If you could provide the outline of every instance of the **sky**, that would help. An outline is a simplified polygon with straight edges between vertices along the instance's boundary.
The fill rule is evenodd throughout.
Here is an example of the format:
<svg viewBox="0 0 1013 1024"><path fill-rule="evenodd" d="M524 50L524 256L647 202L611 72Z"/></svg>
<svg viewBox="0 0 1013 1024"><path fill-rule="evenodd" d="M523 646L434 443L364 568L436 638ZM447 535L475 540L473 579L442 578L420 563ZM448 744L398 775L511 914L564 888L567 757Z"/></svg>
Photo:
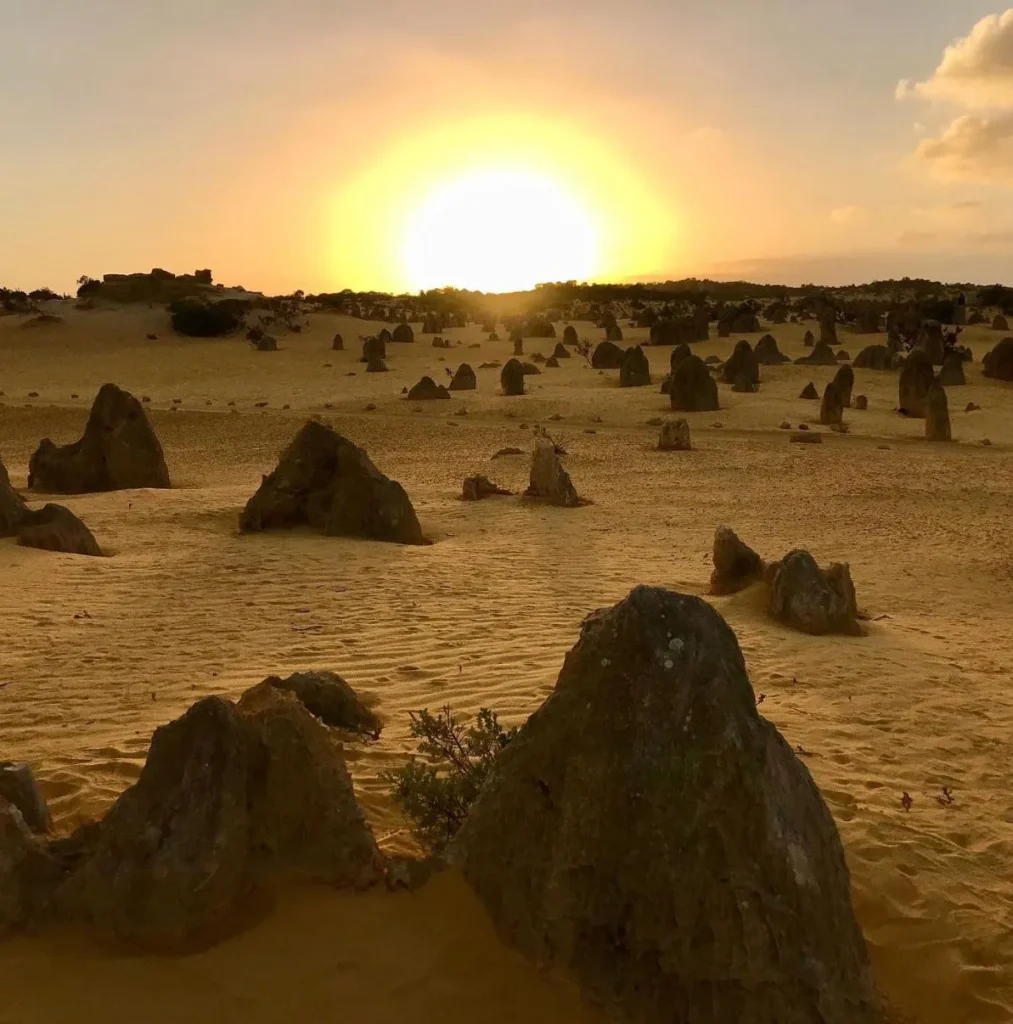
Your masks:
<svg viewBox="0 0 1013 1024"><path fill-rule="evenodd" d="M0 285L70 289L78 277L163 267L180 273L210 266L217 281L265 291L409 290L444 285L507 289L555 279L656 280L692 276L838 284L903 275L1013 284L1013 11L982 0L658 0L372 1L278 0L89 0L0 0Z"/></svg>

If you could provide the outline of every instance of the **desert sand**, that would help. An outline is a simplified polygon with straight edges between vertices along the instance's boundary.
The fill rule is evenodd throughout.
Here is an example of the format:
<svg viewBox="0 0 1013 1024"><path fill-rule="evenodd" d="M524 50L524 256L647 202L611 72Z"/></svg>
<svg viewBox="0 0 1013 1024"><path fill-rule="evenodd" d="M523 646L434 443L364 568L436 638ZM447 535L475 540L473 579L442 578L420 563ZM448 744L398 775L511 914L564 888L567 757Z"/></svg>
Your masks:
<svg viewBox="0 0 1013 1024"><path fill-rule="evenodd" d="M674 416L658 387L618 389L616 372L598 373L576 356L527 380L529 395L502 397L498 371L478 364L510 358L510 342L488 342L477 326L444 332L455 347L439 351L417 328L415 345L388 345L388 374L365 374L357 339L382 325L316 313L302 334L281 334L278 352L258 353L240 338L201 340L174 337L160 308L83 311L55 305L64 323L25 330L20 317L0 317L0 452L16 487L25 488L28 459L43 436L62 444L79 437L96 390L107 380L146 397L175 487L58 499L79 514L111 557L91 560L0 544L0 757L32 764L62 832L100 813L138 776L152 731L207 694L235 696L264 677L313 667L333 669L374 700L387 725L379 743L347 750L357 791L384 850L410 850L410 838L377 777L409 753L408 711L450 703L458 713L493 707L509 725L523 721L548 694L585 615L643 582L705 595L714 528L724 522L768 559L803 545L821 561L848 560L869 634L865 638L805 637L768 620L754 591L711 600L738 635L762 710L804 758L838 824L852 874L855 903L882 990L900 1019L935 1024L1005 1022L1013 1018L1013 554L1008 543L1013 481L1013 387L982 378L979 359L1001 336L982 326L960 337L975 351L966 386L948 389L954 444L928 444L922 422L897 416L897 374L856 369L854 395L868 395L869 410L846 410L847 434L825 432L823 445L793 445L778 424L818 423L819 403L797 399L810 379L821 393L834 367L764 366L759 394L737 394L720 385L721 412L690 414L691 452L658 452L656 418ZM118 957L73 932L0 945L0 1020L14 1024L315 1020L436 1021L445 1019L588 1021L598 1019L564 982L541 974L498 943L477 901L451 873L418 894L350 896L325 890L294 891L250 930L209 951L174 959ZM367 450L379 468L405 485L432 546L417 548L290 533L239 536L236 515L309 415L320 416ZM536 423L566 445L568 470L589 507L557 510L503 497L474 504L459 501L462 478L477 471L518 492L526 485L528 457L490 458L505 445L529 450ZM464 360L477 369L479 388L436 403L407 403L399 394L426 372L440 382ZM804 325L770 327L784 354L801 356ZM692 346L701 356L730 354L735 336ZM841 346L853 355L878 338L841 331ZM671 348L645 348L660 384ZM524 352L550 354L555 342L527 340ZM605 332L577 323L578 334L598 341ZM646 340L647 330L624 329L626 343ZM330 351L337 330L347 350Z"/></svg>

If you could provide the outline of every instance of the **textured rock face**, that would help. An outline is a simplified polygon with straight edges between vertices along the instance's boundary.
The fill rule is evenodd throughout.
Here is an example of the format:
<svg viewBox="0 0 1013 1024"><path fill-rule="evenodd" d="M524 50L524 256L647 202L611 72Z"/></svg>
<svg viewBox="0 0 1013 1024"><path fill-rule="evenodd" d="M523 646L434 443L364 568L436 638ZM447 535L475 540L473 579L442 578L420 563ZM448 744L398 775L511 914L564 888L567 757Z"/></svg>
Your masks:
<svg viewBox="0 0 1013 1024"><path fill-rule="evenodd" d="M722 618L701 599L639 586L619 605L589 616L549 698L502 753L450 851L505 939L536 960L568 969L591 997L627 1021L690 1024L862 1024L881 1021L863 939L851 908L849 875L834 822L809 774L771 724L759 716L736 638Z"/></svg>
<svg viewBox="0 0 1013 1024"><path fill-rule="evenodd" d="M888 371L892 369L894 364L894 357L886 345L876 344L867 346L860 351L854 361L854 367L883 371Z"/></svg>
<svg viewBox="0 0 1013 1024"><path fill-rule="evenodd" d="M949 387L966 385L966 380L964 372L964 361L959 355L951 354L946 357L937 376L937 383L941 386Z"/></svg>
<svg viewBox="0 0 1013 1024"><path fill-rule="evenodd" d="M0 766L0 801L5 800L18 810L29 830L36 834L45 834L51 830L52 820L45 800L36 782L30 766L24 764L18 765L4 761Z"/></svg>
<svg viewBox="0 0 1013 1024"><path fill-rule="evenodd" d="M525 394L524 373L523 364L512 357L503 367L501 371L501 386L504 396L517 396Z"/></svg>
<svg viewBox="0 0 1013 1024"><path fill-rule="evenodd" d="M48 503L41 510L29 512L28 516L22 523L17 535L18 545L62 553L99 557L102 553L98 544L91 532L80 519L64 506Z"/></svg>
<svg viewBox="0 0 1013 1024"><path fill-rule="evenodd" d="M462 489L462 500L471 501L477 501L493 496L508 496L511 492L500 487L483 475L478 475L464 479Z"/></svg>
<svg viewBox="0 0 1013 1024"><path fill-rule="evenodd" d="M838 370L833 379L833 383L841 402L842 408L849 408L851 405L852 393L854 385L854 373L850 366L841 366Z"/></svg>
<svg viewBox="0 0 1013 1024"><path fill-rule="evenodd" d="M309 712L328 726L350 732L354 732L373 739L379 738L382 728L382 720L365 705L352 688L342 677L326 669L294 673L285 679L275 676L268 677L263 683L279 691L293 694Z"/></svg>
<svg viewBox="0 0 1013 1024"><path fill-rule="evenodd" d="M717 596L736 593L762 578L765 566L760 555L743 542L739 538L729 527L723 525L718 527L715 533L713 549L713 560L714 568L710 582L710 593Z"/></svg>
<svg viewBox="0 0 1013 1024"><path fill-rule="evenodd" d="M757 362L762 365L777 365L790 361L789 357L780 352L776 339L768 333L757 341L754 352Z"/></svg>
<svg viewBox="0 0 1013 1024"><path fill-rule="evenodd" d="M820 413L820 423L824 425L838 426L842 423L843 415L843 403L834 381L826 385L822 399Z"/></svg>
<svg viewBox="0 0 1013 1024"><path fill-rule="evenodd" d="M847 564L834 563L826 570L821 570L809 552L796 549L770 569L771 587L769 610L772 617L803 632L815 635L834 633L849 635L862 635L857 618L856 595Z"/></svg>
<svg viewBox="0 0 1013 1024"><path fill-rule="evenodd" d="M449 399L450 395L446 387L438 384L429 376L423 376L418 383L411 388L407 396L407 400L430 400Z"/></svg>
<svg viewBox="0 0 1013 1024"><path fill-rule="evenodd" d="M691 450L690 429L686 419L667 420L663 425L660 434L658 448L663 451L686 450Z"/></svg>
<svg viewBox="0 0 1013 1024"><path fill-rule="evenodd" d="M722 378L726 383L733 384L742 381L750 386L760 383L759 364L756 356L748 341L742 340L737 343L731 356L722 368Z"/></svg>
<svg viewBox="0 0 1013 1024"><path fill-rule="evenodd" d="M626 356L626 351L618 345L610 341L603 341L597 345L592 354L591 364L594 369L621 369Z"/></svg>
<svg viewBox="0 0 1013 1024"><path fill-rule="evenodd" d="M690 355L677 366L671 377L670 389L671 409L679 411L715 411L719 408L717 386L705 363L697 355Z"/></svg>
<svg viewBox="0 0 1013 1024"><path fill-rule="evenodd" d="M649 386L651 382L649 362L641 347L636 346L630 348L626 353L620 371L619 387L634 387Z"/></svg>
<svg viewBox="0 0 1013 1024"><path fill-rule="evenodd" d="M534 451L527 496L545 499L551 504L563 507L577 507L582 503L569 476L555 452L553 444L547 441L539 441Z"/></svg>
<svg viewBox="0 0 1013 1024"><path fill-rule="evenodd" d="M1007 381L1013 381L1013 338L1005 338L996 345L983 359L983 372L986 377Z"/></svg>
<svg viewBox="0 0 1013 1024"><path fill-rule="evenodd" d="M19 809L0 795L0 938L26 927L45 911L59 884L60 872L58 864L49 852L43 840L32 832Z"/></svg>
<svg viewBox="0 0 1013 1024"><path fill-rule="evenodd" d="M462 363L454 375L449 385L449 391L472 390L477 389L477 377L474 370L470 364Z"/></svg>
<svg viewBox="0 0 1013 1024"><path fill-rule="evenodd" d="M218 937L235 927L237 916L252 895L281 875L343 886L364 887L382 878L382 860L357 802L343 759L324 729L294 697L262 685L245 695L239 707L215 696L200 701L179 719L155 731L141 778L119 798L98 827L83 861L64 883L59 899L62 912L89 920L104 936L138 949L178 949Z"/></svg>
<svg viewBox="0 0 1013 1024"><path fill-rule="evenodd" d="M243 532L288 528L301 525L311 526L330 536L350 536L408 544L424 544L421 528L411 503L400 484L389 479L374 466L364 451L328 427L310 420L301 429L281 457L278 466L264 481L241 515L240 527Z"/></svg>
<svg viewBox="0 0 1013 1024"><path fill-rule="evenodd" d="M948 441L952 440L950 420L948 410L948 403L945 389L936 382L930 388L926 397L925 426L925 436L928 441Z"/></svg>
<svg viewBox="0 0 1013 1024"><path fill-rule="evenodd" d="M169 488L170 482L161 446L138 400L113 384L105 384L99 391L91 410L82 438L70 445L56 446L48 438L43 440L29 462L29 487L45 492L70 494L140 488Z"/></svg>
<svg viewBox="0 0 1013 1024"><path fill-rule="evenodd" d="M14 536L30 514L28 507L24 500L11 484L7 470L0 459L0 537Z"/></svg>
<svg viewBox="0 0 1013 1024"><path fill-rule="evenodd" d="M902 369L899 380L899 409L911 417L924 417L926 412L926 402L928 393L934 382L935 377L931 361L922 352L912 351Z"/></svg>

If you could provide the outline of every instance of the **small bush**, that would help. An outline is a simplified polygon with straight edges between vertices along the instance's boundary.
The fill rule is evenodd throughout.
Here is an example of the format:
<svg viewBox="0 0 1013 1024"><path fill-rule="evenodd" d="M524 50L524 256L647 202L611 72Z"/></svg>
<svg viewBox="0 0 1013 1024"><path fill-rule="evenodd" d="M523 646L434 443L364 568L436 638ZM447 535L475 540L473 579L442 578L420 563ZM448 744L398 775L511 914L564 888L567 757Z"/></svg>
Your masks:
<svg viewBox="0 0 1013 1024"><path fill-rule="evenodd" d="M169 307L170 317L173 330L182 335L193 337L217 337L227 335L234 332L243 326L243 313L222 303L212 304L187 299L173 302Z"/></svg>
<svg viewBox="0 0 1013 1024"><path fill-rule="evenodd" d="M380 773L381 780L388 785L392 801L410 821L412 836L431 853L440 853L459 830L471 806L481 789L498 754L516 736L517 728L503 730L494 712L486 708L481 709L473 725L468 726L454 715L450 707L446 706L434 715L427 708L411 714L411 736L418 741L417 748L420 758L412 756L402 768Z"/></svg>

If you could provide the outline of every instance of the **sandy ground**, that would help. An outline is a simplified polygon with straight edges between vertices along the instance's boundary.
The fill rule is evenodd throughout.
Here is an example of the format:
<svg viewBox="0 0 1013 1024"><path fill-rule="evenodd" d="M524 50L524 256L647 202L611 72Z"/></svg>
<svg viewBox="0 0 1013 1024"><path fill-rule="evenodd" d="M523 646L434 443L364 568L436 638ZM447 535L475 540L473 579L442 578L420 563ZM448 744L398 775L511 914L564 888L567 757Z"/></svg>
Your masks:
<svg viewBox="0 0 1013 1024"><path fill-rule="evenodd" d="M497 369L478 370L479 389L440 403L405 403L399 392L426 372L442 381L447 367L509 358L511 345L485 341L477 328L446 332L459 347L443 352L419 334L415 346L388 346L390 374L365 375L356 338L378 328L361 321L316 314L304 333L279 335L280 352L256 353L245 341L173 339L161 310L144 310L69 312L60 326L24 329L14 317L0 318L0 451L16 486L25 486L28 458L43 435L61 444L79 437L94 392L107 380L147 397L176 489L65 498L113 558L94 560L28 550L0 541L0 757L33 764L63 830L99 813L138 775L152 730L207 693L236 694L269 674L326 666L376 698L388 725L379 744L349 751L357 791L385 848L405 849L409 841L376 776L408 752L407 711L449 703L463 713L490 705L510 723L522 721L548 693L585 614L644 582L704 594L714 526L725 522L769 559L805 545L822 561L848 560L870 628L864 639L806 637L770 622L752 593L713 600L739 637L763 711L802 754L838 822L852 871L855 901L883 991L905 1018L931 1024L1008 1022L1013 1016L1013 558L1009 528L1013 485L1013 387L982 379L979 357L1001 337L982 327L964 332L976 355L966 386L948 391L955 444L921 441L922 423L895 415L897 375L857 370L855 393L869 396L869 412L848 412L849 435L828 434L821 446L791 446L779 423L814 421L819 405L796 398L809 379L822 391L833 367L763 367L760 393L740 396L721 384L721 412L689 415L695 451L659 454L650 418L672 415L657 387L619 390L615 372L598 374L577 357L529 381L529 396L501 397ZM419 897L296 893L253 930L205 954L172 960L115 958L75 934L0 945L0 1022L230 1021L321 1020L354 1006L356 1019L434 1021L464 1014L481 1019L591 1020L572 992L501 949L463 883L451 876ZM380 468L404 484L434 545L412 548L294 534L239 537L236 515L307 414L321 415L366 449ZM489 459L503 445L527 448L536 422L568 445L570 475L594 505L578 510L548 509L510 498L468 505L458 500L461 478L479 470L518 492L526 484L526 458ZM784 353L802 355L802 325L772 328ZM694 346L701 355L730 353L734 338ZM659 381L671 349L647 349ZM851 355L874 340L840 332ZM525 349L550 354L553 343L529 341ZM583 323L578 332L596 340L603 332ZM336 330L349 350L329 351Z"/></svg>

